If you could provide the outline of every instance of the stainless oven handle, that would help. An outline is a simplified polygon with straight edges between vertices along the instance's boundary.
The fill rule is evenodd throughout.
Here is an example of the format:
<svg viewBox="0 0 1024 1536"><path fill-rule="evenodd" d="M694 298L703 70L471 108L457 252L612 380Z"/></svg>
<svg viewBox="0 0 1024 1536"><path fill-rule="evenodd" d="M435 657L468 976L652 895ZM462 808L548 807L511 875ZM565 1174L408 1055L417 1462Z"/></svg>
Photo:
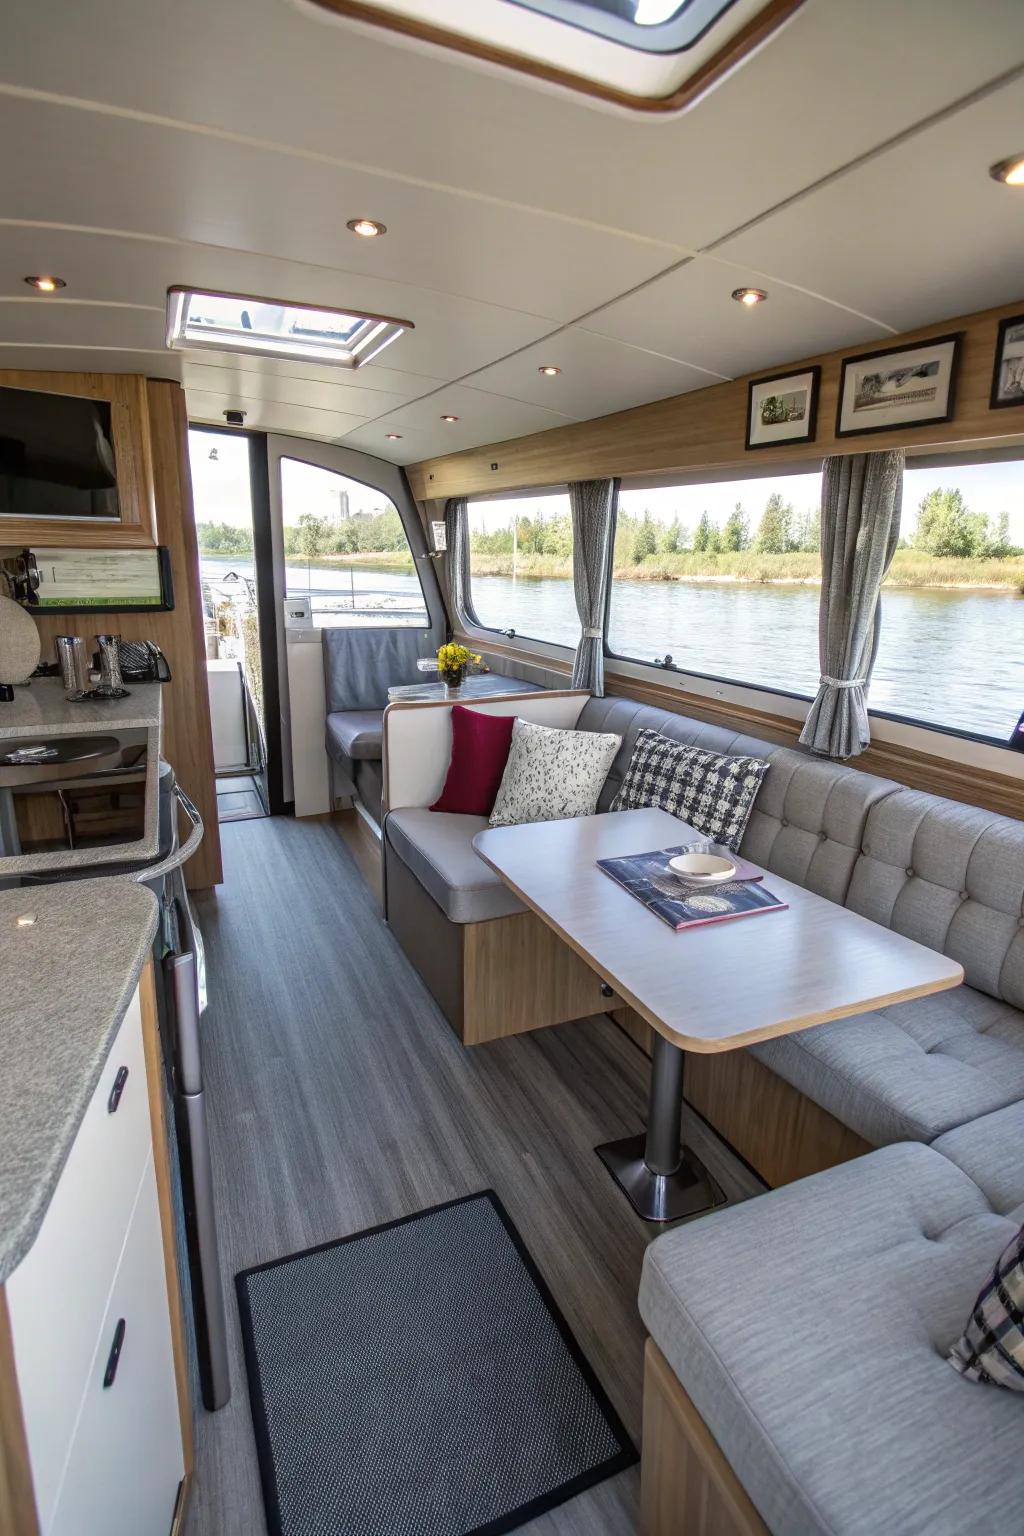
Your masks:
<svg viewBox="0 0 1024 1536"><path fill-rule="evenodd" d="M137 872L133 877L137 883L149 882L183 865L197 850L203 838L205 829L202 816L193 802L176 782L172 793L191 823L191 829L185 842L174 850L169 856L158 864L146 866Z"/></svg>

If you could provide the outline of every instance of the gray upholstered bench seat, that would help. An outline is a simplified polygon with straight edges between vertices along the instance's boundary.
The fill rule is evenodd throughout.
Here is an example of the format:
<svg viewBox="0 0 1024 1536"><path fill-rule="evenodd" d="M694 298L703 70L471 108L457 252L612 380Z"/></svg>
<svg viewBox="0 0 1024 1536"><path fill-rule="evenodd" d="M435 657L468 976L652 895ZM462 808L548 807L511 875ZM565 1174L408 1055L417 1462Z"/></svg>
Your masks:
<svg viewBox="0 0 1024 1536"><path fill-rule="evenodd" d="M962 1169L981 1189L993 1209L1024 1222L1024 1100L960 1126L937 1139L932 1147Z"/></svg>
<svg viewBox="0 0 1024 1536"><path fill-rule="evenodd" d="M749 1048L754 1057L876 1147L902 1140L931 1142L946 1131L1024 1097L1024 1013L966 985L954 990L825 1025Z"/></svg>
<svg viewBox="0 0 1024 1536"><path fill-rule="evenodd" d="M389 843L452 923L462 924L483 921L523 912L525 908L491 868L480 859L472 845L474 836L489 825L486 817L435 812L417 807L392 811L385 820L385 834Z"/></svg>
<svg viewBox="0 0 1024 1536"><path fill-rule="evenodd" d="M963 1329L973 1302L995 1259L1024 1220L1024 1170L1017 1158L1016 1204L999 1213L963 1169L930 1147L908 1143L891 1146L685 1226L656 1240L647 1250L639 1296L643 1320L774 1536L997 1536L1011 1528L1024 1502L1024 1395L964 1381L943 1358Z"/></svg>
<svg viewBox="0 0 1024 1536"><path fill-rule="evenodd" d="M381 760L383 749L383 709L359 709L333 712L326 717L326 741L328 753L337 760L344 758L355 760Z"/></svg>

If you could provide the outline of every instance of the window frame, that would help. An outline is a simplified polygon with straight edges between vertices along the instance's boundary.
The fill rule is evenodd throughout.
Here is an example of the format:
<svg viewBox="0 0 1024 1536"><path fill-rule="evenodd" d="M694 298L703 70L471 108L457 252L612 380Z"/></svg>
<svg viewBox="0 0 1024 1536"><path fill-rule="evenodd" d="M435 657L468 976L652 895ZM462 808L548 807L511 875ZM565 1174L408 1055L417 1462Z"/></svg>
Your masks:
<svg viewBox="0 0 1024 1536"><path fill-rule="evenodd" d="M413 573L417 579L425 620L424 624L350 624L314 625L318 631L327 628L374 631L399 631L410 630L418 633L427 632L434 628L434 622L419 556L415 549L398 503L391 493L369 480L361 479L358 475L304 458L293 452L278 452L276 459L280 498L282 539L287 525L284 520L285 504L285 493L283 465L287 462L297 463L352 482L385 497L398 517L413 564ZM288 555L283 553L284 567L285 597L287 597L288 575Z"/></svg>
<svg viewBox="0 0 1024 1536"><path fill-rule="evenodd" d="M748 689L810 705L815 696L735 677L728 677L678 665L654 662L613 650L610 645L611 608L613 593L614 546L619 507L618 497L614 511L608 555L608 575L605 604L603 650L606 661L619 661L662 675L692 677L714 684ZM683 476L633 477L622 481L619 491L652 488L677 487L769 478L761 467L755 469L745 465L735 470L726 467L705 472L692 472ZM965 452L945 454L907 452L907 468L954 468L1001 462L1024 462L1023 444L1016 447L993 449L984 454ZM868 703L869 717L1013 752L1008 740L954 726L919 719L891 710L874 708ZM799 466L782 463L771 466L771 473L781 476L797 473L812 473L815 461L804 461ZM823 460L818 465L819 475L823 468Z"/></svg>
<svg viewBox="0 0 1024 1536"><path fill-rule="evenodd" d="M575 655L576 647L559 641L526 634L513 628L501 629L485 624L479 619L473 599L472 555L470 550L468 579L465 597L465 611L457 617L468 622L468 631L476 630L481 636L498 635L517 643L522 640L532 645L548 647L568 655ZM568 482L563 483L466 497L467 517L467 542L472 535L468 524L470 509L472 505L514 500L528 500L547 495L568 495Z"/></svg>

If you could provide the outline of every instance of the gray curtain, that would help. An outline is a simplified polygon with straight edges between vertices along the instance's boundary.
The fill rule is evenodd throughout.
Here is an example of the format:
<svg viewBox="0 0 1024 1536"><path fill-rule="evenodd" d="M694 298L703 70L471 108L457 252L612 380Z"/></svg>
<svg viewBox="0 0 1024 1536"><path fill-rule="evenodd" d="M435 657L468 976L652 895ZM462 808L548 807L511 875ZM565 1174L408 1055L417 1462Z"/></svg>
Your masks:
<svg viewBox="0 0 1024 1536"><path fill-rule="evenodd" d="M618 491L618 481L612 480L572 482L568 487L572 522L574 590L582 631L573 666L571 687L589 689L597 698L604 695L604 628L610 540Z"/></svg>
<svg viewBox="0 0 1024 1536"><path fill-rule="evenodd" d="M822 485L822 579L819 618L820 687L799 739L815 753L838 759L850 758L864 751L870 741L866 691L876 657L880 630L880 589L898 544L905 455L901 450L825 458Z"/></svg>
<svg viewBox="0 0 1024 1536"><path fill-rule="evenodd" d="M457 622L461 616L469 612L469 584L470 580L468 516L467 500L463 498L451 498L446 501L445 514L446 554L445 559L446 575L453 622Z"/></svg>

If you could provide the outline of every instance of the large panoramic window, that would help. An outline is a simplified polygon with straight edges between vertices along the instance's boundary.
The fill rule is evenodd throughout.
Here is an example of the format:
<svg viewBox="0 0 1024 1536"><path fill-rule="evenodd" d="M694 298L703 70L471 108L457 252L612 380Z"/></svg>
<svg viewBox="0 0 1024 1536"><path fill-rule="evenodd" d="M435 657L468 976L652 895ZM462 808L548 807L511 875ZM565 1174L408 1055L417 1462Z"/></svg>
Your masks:
<svg viewBox="0 0 1024 1536"><path fill-rule="evenodd" d="M309 595L314 623L319 627L429 627L429 621L420 580L396 506L383 492L324 467L285 457L280 460L282 514L288 597Z"/></svg>
<svg viewBox="0 0 1024 1536"><path fill-rule="evenodd" d="M647 662L670 660L685 671L813 698L818 678L818 618L820 579L820 473L812 473L620 492L610 611L609 647L614 654ZM880 645L869 696L871 709L931 725L1006 742L1024 705L1024 460L907 468L899 545L883 591Z"/></svg>
<svg viewBox="0 0 1024 1536"><path fill-rule="evenodd" d="M571 519L567 491L469 502L471 601L474 614L483 627L576 648L581 630L573 588Z"/></svg>

